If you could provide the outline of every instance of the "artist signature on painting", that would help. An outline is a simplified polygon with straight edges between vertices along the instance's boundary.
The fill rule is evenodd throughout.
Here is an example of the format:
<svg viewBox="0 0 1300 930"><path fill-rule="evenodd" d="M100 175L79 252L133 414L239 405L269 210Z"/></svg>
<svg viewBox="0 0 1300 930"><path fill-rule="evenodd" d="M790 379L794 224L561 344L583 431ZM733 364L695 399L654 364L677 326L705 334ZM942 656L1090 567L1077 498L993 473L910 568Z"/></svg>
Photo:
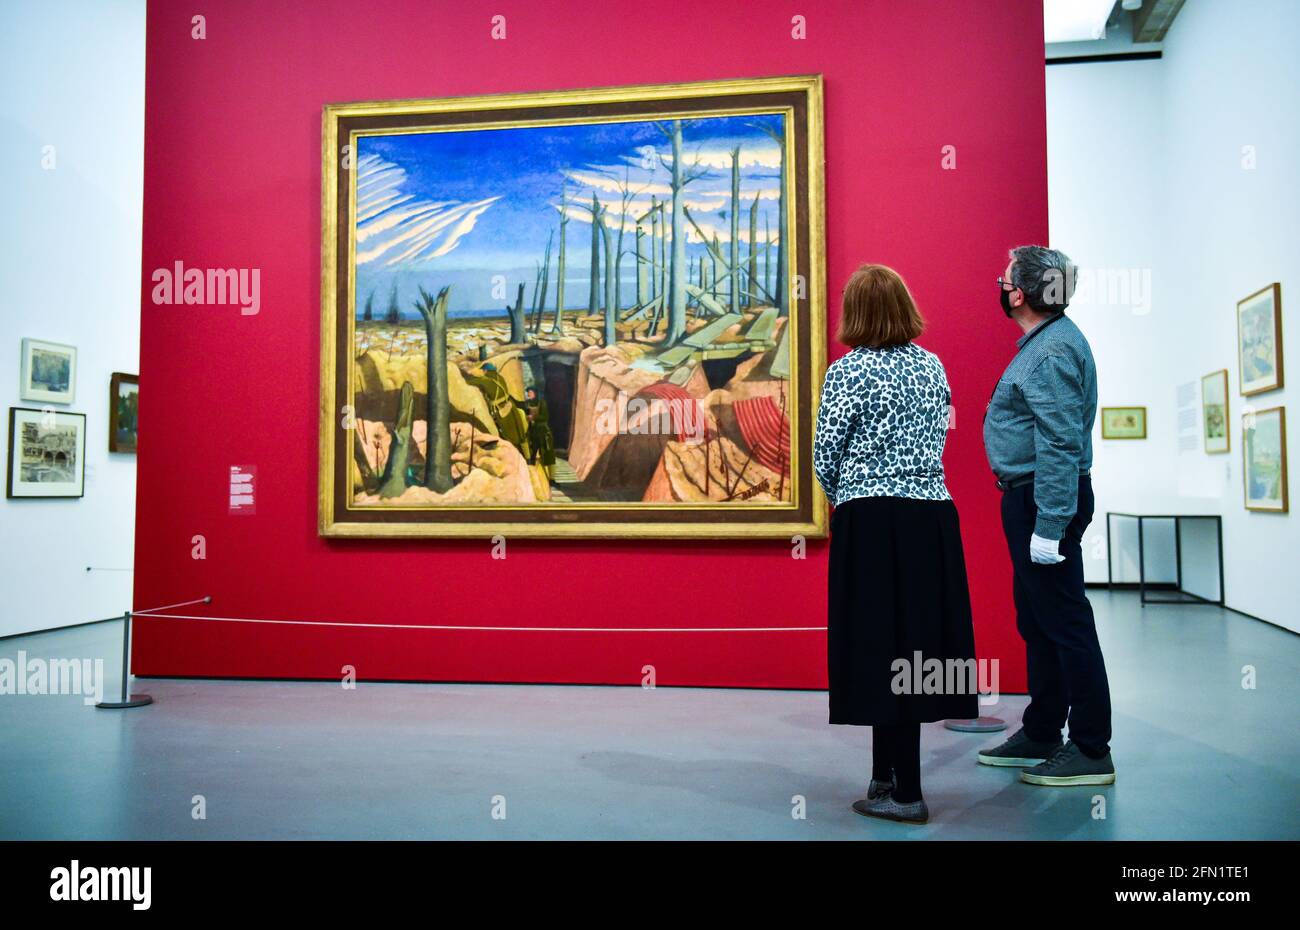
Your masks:
<svg viewBox="0 0 1300 930"><path fill-rule="evenodd" d="M770 486L768 479L764 478L758 483L743 491L736 493L733 499L738 500L747 500L759 494L769 490Z"/></svg>

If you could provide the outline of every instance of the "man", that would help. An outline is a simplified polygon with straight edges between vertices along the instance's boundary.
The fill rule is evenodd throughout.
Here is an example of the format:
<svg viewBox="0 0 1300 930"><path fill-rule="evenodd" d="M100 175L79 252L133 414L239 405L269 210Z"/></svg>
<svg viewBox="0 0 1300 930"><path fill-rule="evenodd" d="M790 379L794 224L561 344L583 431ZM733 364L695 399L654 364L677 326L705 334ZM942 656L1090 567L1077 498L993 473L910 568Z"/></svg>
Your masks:
<svg viewBox="0 0 1300 930"><path fill-rule="evenodd" d="M999 282L1001 309L1022 328L1017 352L992 394L983 425L988 460L1002 490L1002 520L1013 566L1017 627L1026 644L1030 702L1022 718L1022 729L1001 745L978 754L981 764L1022 767L1021 780L1034 785L1101 785L1115 782L1115 770L1110 756L1111 712L1108 682L1091 608L1084 592L1081 538L1093 515L1094 500L1089 473L1092 458L1091 435L1097 407L1096 370L1089 343L1064 312L1074 288L1076 268L1061 251L1026 245L1010 251L1011 260ZM1069 741L1061 743L1061 729L1069 720Z"/></svg>
<svg viewBox="0 0 1300 930"><path fill-rule="evenodd" d="M479 389L483 395L501 437L511 443L527 461L531 455L528 439L528 419L522 408L524 401L511 395L508 381L493 362L482 364L480 373L471 372L465 376L466 383Z"/></svg>
<svg viewBox="0 0 1300 930"><path fill-rule="evenodd" d="M554 439L549 423L549 409L545 398L539 396L535 388L529 387L526 391L525 401L529 426L527 435L531 452L528 461L530 465L541 464L548 481L552 479L556 462Z"/></svg>

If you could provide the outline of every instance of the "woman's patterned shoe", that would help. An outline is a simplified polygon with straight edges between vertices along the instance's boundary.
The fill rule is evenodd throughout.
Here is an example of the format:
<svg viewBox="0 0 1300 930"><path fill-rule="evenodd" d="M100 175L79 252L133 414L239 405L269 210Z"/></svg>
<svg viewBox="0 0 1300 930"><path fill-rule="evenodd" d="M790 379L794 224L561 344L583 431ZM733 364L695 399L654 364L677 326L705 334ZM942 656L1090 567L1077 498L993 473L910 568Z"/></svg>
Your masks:
<svg viewBox="0 0 1300 930"><path fill-rule="evenodd" d="M895 785L892 779L889 781L883 781L872 778L870 782L866 797L866 801L874 801L888 796L893 792Z"/></svg>
<svg viewBox="0 0 1300 930"><path fill-rule="evenodd" d="M854 811L860 814L904 823L921 824L928 822L929 811L924 799L908 803L899 803L891 795L874 800L866 799L854 802L852 806Z"/></svg>

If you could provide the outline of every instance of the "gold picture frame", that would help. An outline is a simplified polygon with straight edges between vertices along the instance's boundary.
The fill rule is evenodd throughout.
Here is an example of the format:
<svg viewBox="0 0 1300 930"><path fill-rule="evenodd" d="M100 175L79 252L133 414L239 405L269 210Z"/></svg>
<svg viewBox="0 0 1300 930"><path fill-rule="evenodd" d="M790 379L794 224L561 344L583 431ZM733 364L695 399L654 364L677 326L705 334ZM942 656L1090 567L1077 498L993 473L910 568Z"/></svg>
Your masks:
<svg viewBox="0 0 1300 930"><path fill-rule="evenodd" d="M1246 511L1276 513L1289 513L1289 505L1285 407L1280 406L1243 413L1243 501Z"/></svg>
<svg viewBox="0 0 1300 930"><path fill-rule="evenodd" d="M1202 399L1202 429L1203 449L1208 454L1222 454L1230 451L1230 427L1229 374L1226 368L1209 373L1201 378Z"/></svg>
<svg viewBox="0 0 1300 930"><path fill-rule="evenodd" d="M1238 301L1237 312L1239 389L1244 397L1281 389L1284 385L1284 369L1281 290L1280 283L1275 282Z"/></svg>
<svg viewBox="0 0 1300 930"><path fill-rule="evenodd" d="M1147 408L1143 406L1127 406L1123 407L1101 407L1101 437L1106 440L1143 440L1147 438Z"/></svg>
<svg viewBox="0 0 1300 930"><path fill-rule="evenodd" d="M112 372L110 380L108 426L108 452L136 454L138 442L138 403L139 375L119 372Z"/></svg>
<svg viewBox="0 0 1300 930"><path fill-rule="evenodd" d="M821 75L796 76L570 90L439 99L330 104L322 114L322 204L321 351L318 532L326 537L461 537L656 538L825 537L828 506L812 475L811 444L820 383L825 369L826 284L825 274L823 98ZM762 245L780 258L763 257L764 282L770 274L779 285L767 292L756 281L758 239L751 235L747 273L720 253L716 234L711 248L699 220L681 208L700 237L692 244L689 231L681 238L691 250L702 246L712 262L721 256L728 284L749 280L740 298L749 309L731 327L750 348L746 359L789 387L781 388L777 438L772 446L781 452L770 472L780 478L758 482L755 443L746 452L737 442L728 446L719 420L718 439L710 440L711 422L704 420L703 500L666 495L652 500L593 499L520 503L458 499L455 504L427 503L438 497L431 479L418 495L400 484L401 493L379 503L370 485L379 481L381 439L387 438L389 452L414 444L417 453L442 456L444 448L420 446L409 380L400 395L394 378L375 382L398 401L372 449L357 439L358 425L368 423L354 403L356 383L373 372L357 373L359 304L367 303L359 322L370 325L369 299L358 300L356 232L357 174L375 163L366 151L399 136L431 137L437 134L603 125L650 124L673 127L684 165L691 154L679 126L738 119L780 120L781 136L769 133L780 161L775 227L783 225L786 236L765 234ZM684 272L688 289L694 280L696 325L648 362L636 362L665 369L661 384L677 384L682 368L694 362L702 371L707 363L734 357L735 346L708 341L701 318L719 326L736 315L735 301L726 316L714 317L718 307L705 308L705 297L719 297L716 263L710 293L702 256L688 257ZM463 478L486 449L503 449L515 434L481 416L478 422L452 424L451 445L458 453L463 442L467 455L455 463ZM551 387L536 380L526 387L527 407L516 390L502 391L501 400L528 416L529 438L540 407L533 395ZM426 437L440 416L428 399L444 381L428 374L441 370L442 361L430 350L422 371L428 389L423 392L429 413L424 419ZM437 314L448 320L446 287L433 296L436 281L427 289L419 285L426 321ZM661 288L653 322L682 313L675 286ZM485 363L464 373L487 391L506 374ZM530 313L550 315L540 262ZM612 315L619 332L650 308L648 302L633 314L618 302ZM658 271L668 283L668 264L678 265L678 256L665 253ZM708 496L720 494L714 467L730 482L721 501ZM668 240L668 199L657 205ZM557 300L556 331L571 304ZM497 439L487 440L478 425L498 426ZM394 472L387 451L381 463L390 483ZM778 328L781 337L749 338L757 328L761 335ZM566 216L572 204L566 193L560 203L559 213ZM487 338L478 347L481 360L488 346L503 347ZM486 409L494 418L499 410L495 397L484 394L492 402ZM752 189L753 210L757 210L764 193ZM515 311L522 308L525 285L520 283ZM546 442L518 440L544 452ZM643 265L638 229L636 267ZM595 213L605 225L609 204ZM409 481L414 466L406 466L400 480ZM548 277L551 264L549 239L545 258ZM730 198L748 212L751 203ZM624 343L617 339L603 348L620 348ZM764 408L770 422L774 398ZM686 345L684 339L698 335L697 344ZM662 464L653 479L663 483ZM721 447L714 451L710 459L709 441ZM534 458L519 458L534 469ZM428 349L440 340L424 339ZM670 165L658 150L659 164ZM626 230L626 211L618 228ZM387 481L379 492L393 489Z"/></svg>

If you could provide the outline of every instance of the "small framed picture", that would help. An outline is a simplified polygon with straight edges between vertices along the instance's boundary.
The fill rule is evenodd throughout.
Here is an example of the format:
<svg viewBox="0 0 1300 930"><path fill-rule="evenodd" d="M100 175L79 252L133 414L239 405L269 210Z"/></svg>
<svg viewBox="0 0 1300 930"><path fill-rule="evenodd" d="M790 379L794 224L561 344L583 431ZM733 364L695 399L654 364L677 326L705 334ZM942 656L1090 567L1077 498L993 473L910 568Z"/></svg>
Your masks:
<svg viewBox="0 0 1300 930"><path fill-rule="evenodd" d="M77 348L24 337L21 344L20 383L20 400L62 404L71 404L75 397Z"/></svg>
<svg viewBox="0 0 1300 930"><path fill-rule="evenodd" d="M1204 451L1209 454L1226 453L1230 450L1228 383L1228 372L1226 368L1207 375L1201 379L1202 393L1202 418Z"/></svg>
<svg viewBox="0 0 1300 930"><path fill-rule="evenodd" d="M110 452L135 453L137 449L137 424L139 380L137 375L115 372L111 375L109 403L109 420L108 439Z"/></svg>
<svg viewBox="0 0 1300 930"><path fill-rule="evenodd" d="M1244 503L1246 510L1281 513L1288 513L1288 498L1285 411L1281 406L1247 413L1243 417Z"/></svg>
<svg viewBox="0 0 1300 930"><path fill-rule="evenodd" d="M1146 406L1133 406L1131 407L1102 407L1101 415L1102 439L1145 439L1147 435L1147 424Z"/></svg>
<svg viewBox="0 0 1300 930"><path fill-rule="evenodd" d="M7 498L80 498L84 492L85 441L85 414L23 408L10 408L7 480Z"/></svg>
<svg viewBox="0 0 1300 930"><path fill-rule="evenodd" d="M1282 319L1280 283L1273 283L1240 301L1237 306L1240 392L1248 396L1282 388L1284 384Z"/></svg>

